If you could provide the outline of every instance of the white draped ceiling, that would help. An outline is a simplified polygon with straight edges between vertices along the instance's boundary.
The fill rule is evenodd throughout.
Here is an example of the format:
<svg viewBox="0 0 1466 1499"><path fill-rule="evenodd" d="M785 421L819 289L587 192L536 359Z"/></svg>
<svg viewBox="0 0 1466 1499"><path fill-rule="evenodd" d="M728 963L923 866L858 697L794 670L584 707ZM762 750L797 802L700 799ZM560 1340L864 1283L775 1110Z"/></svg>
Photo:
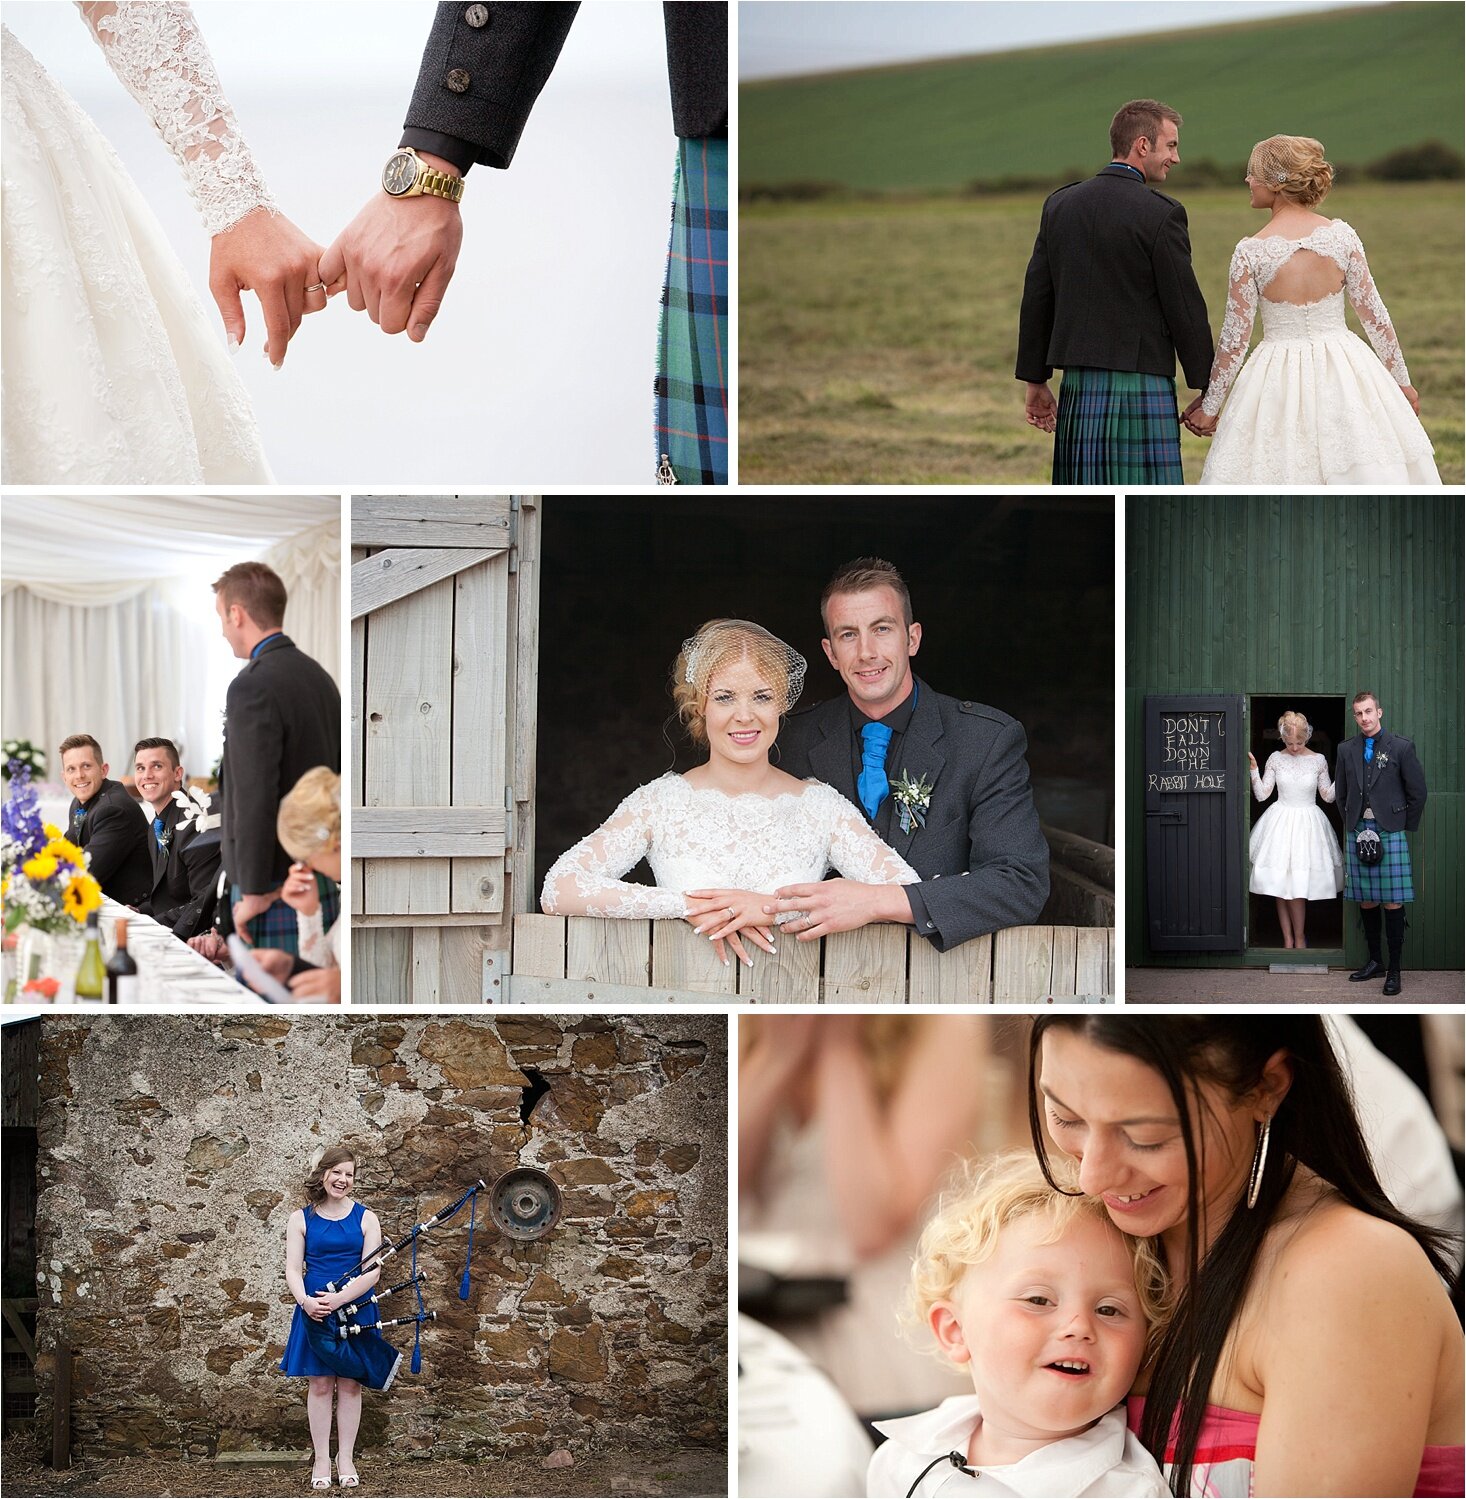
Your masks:
<svg viewBox="0 0 1466 1499"><path fill-rule="evenodd" d="M210 585L223 569L241 560L262 559L279 573L289 593L285 629L340 684L340 501L335 497L295 496L142 497L7 497L0 504L0 581L4 594L0 625L0 733L30 740L47 750L49 779L60 779L55 747L69 733L88 732L101 741L115 777L130 771L132 743L161 734L180 742L190 774L206 774L219 751L224 693L239 665L221 639Z"/></svg>

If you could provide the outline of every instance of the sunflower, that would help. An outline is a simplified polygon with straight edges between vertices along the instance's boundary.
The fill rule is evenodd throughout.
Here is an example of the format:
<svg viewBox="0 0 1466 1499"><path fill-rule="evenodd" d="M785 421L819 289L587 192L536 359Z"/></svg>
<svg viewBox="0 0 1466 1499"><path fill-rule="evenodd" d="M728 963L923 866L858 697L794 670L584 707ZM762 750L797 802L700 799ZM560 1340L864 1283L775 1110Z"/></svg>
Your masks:
<svg viewBox="0 0 1466 1499"><path fill-rule="evenodd" d="M41 851L21 863L21 872L33 883L44 882L55 874L58 868L58 862L55 856L48 851Z"/></svg>
<svg viewBox="0 0 1466 1499"><path fill-rule="evenodd" d="M102 893L97 881L88 874L80 874L69 881L63 894L63 906L69 916L78 923L82 923L92 911L99 909L102 904Z"/></svg>
<svg viewBox="0 0 1466 1499"><path fill-rule="evenodd" d="M64 860L79 869L86 869L86 856L79 846L57 834L46 845L44 852L52 855L59 860Z"/></svg>
<svg viewBox="0 0 1466 1499"><path fill-rule="evenodd" d="M54 840L62 837L62 830L46 821L43 825L43 832L48 840Z"/></svg>

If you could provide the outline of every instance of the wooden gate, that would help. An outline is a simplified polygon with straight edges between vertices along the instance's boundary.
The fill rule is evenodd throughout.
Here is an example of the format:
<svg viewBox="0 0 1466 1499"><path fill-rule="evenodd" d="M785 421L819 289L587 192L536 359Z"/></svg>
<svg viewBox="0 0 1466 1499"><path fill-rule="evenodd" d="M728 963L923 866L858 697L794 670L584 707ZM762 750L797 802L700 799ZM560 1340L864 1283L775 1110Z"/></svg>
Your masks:
<svg viewBox="0 0 1466 1499"><path fill-rule="evenodd" d="M1147 696L1144 708L1147 923L1152 951L1241 952L1244 941L1242 894L1245 882L1242 804L1237 799L1248 791L1240 769L1245 740L1241 695Z"/></svg>
<svg viewBox="0 0 1466 1499"><path fill-rule="evenodd" d="M356 497L352 504L352 992L356 1003L480 1003L508 966L511 914L530 908L533 862L539 514L537 497Z"/></svg>

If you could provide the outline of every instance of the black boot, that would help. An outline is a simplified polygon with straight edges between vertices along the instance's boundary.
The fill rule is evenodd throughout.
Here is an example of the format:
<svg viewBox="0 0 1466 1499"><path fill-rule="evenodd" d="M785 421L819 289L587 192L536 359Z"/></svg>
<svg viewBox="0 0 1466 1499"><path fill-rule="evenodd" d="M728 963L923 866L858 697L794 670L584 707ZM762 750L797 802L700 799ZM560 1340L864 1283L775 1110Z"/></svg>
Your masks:
<svg viewBox="0 0 1466 1499"><path fill-rule="evenodd" d="M1384 923L1388 955L1388 973L1382 992L1387 998L1401 993L1401 953L1403 948L1405 925L1405 915L1403 907L1384 910Z"/></svg>
<svg viewBox="0 0 1466 1499"><path fill-rule="evenodd" d="M1369 952L1369 959L1363 966L1349 975L1351 981L1361 982L1373 979L1386 971L1382 960L1381 947L1381 908L1377 905L1370 907L1360 906L1360 917Z"/></svg>

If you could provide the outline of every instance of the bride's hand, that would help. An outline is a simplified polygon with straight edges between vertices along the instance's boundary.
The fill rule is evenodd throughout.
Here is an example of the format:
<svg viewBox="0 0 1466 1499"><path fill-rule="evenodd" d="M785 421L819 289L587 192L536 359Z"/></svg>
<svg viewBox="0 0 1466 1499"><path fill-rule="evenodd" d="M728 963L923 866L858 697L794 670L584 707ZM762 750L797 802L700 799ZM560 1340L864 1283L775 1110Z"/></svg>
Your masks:
<svg viewBox="0 0 1466 1499"><path fill-rule="evenodd" d="M1420 412L1420 399L1417 391L1411 386L1401 386L1401 391L1410 405L1418 419Z"/></svg>
<svg viewBox="0 0 1466 1499"><path fill-rule="evenodd" d="M1249 751L1248 756L1249 763L1251 770L1255 775L1258 771L1258 765L1254 754Z"/></svg>
<svg viewBox="0 0 1466 1499"><path fill-rule="evenodd" d="M724 941L730 946L745 965L753 966L741 937L771 955L777 952L771 924L763 912L767 894L733 889L705 889L685 893L687 909L684 917L699 935L705 935L712 941L720 959L725 962Z"/></svg>
<svg viewBox="0 0 1466 1499"><path fill-rule="evenodd" d="M211 240L209 286L232 344L242 344L247 326L239 292L252 289L259 299L267 336L264 353L275 369L282 367L287 347L305 314L322 310L328 302L324 289L309 290L321 283L317 268L324 249L282 215L273 215L262 206Z"/></svg>

